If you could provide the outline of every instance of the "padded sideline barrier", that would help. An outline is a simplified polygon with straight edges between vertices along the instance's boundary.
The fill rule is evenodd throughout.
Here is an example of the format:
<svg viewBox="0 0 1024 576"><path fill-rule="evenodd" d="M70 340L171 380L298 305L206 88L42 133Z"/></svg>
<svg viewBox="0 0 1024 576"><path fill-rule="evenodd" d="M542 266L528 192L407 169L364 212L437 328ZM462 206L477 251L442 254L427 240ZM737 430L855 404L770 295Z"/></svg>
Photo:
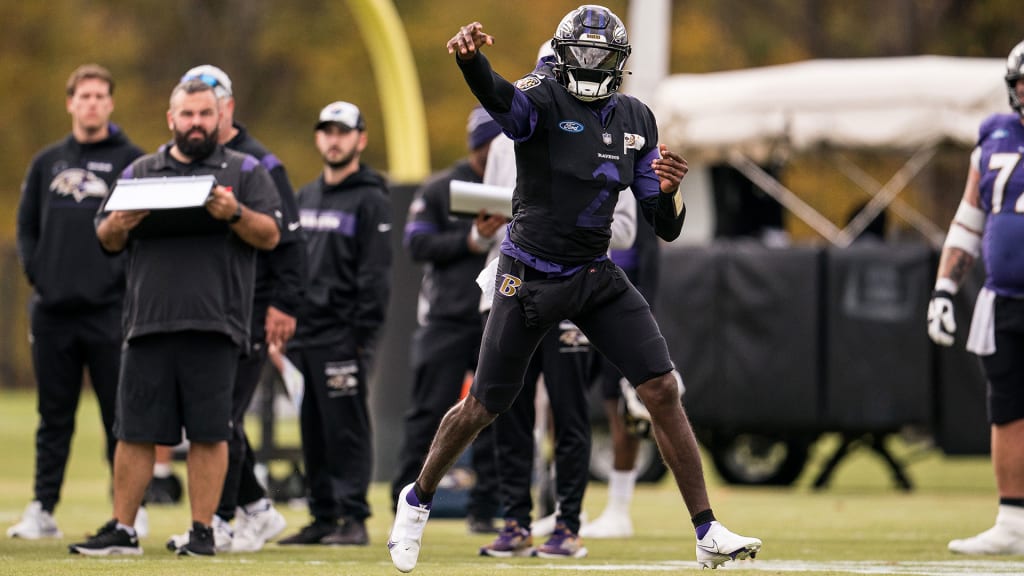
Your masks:
<svg viewBox="0 0 1024 576"><path fill-rule="evenodd" d="M819 357L817 353L819 285L819 251L813 248L767 249L753 242L735 241L702 248L664 251L659 305L655 310L673 356L688 388L684 401L691 419L700 425L744 431L813 428L818 424Z"/></svg>
<svg viewBox="0 0 1024 576"><path fill-rule="evenodd" d="M894 431L905 425L928 426L932 419L932 389L931 342L926 333L927 308L934 276L931 249L921 244L886 245L871 242L842 249L828 248L826 253L824 364L826 368L823 426L836 430L873 432Z"/></svg>

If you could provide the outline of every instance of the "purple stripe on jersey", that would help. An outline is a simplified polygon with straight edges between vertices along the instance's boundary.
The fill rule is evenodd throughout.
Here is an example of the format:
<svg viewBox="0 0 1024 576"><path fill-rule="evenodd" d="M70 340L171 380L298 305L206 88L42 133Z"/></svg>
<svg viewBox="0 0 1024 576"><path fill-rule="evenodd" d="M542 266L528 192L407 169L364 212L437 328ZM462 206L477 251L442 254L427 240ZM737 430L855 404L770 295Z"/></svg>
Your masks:
<svg viewBox="0 0 1024 576"><path fill-rule="evenodd" d="M404 228L404 237L403 241L406 245L413 236L421 234L432 234L437 233L438 230L436 225L430 222L422 221L409 221Z"/></svg>
<svg viewBox="0 0 1024 576"><path fill-rule="evenodd" d="M556 263L547 261L530 254L510 240L511 222L499 250L504 254L513 258L521 262L527 266L543 273L547 273L549 277L563 277L572 275L583 268L586 264L570 267L565 266ZM607 259L607 255L603 255L592 262L599 262Z"/></svg>
<svg viewBox="0 0 1024 576"><path fill-rule="evenodd" d="M130 166L125 167L120 176L120 178L131 179L129 178L134 178L134 174L133 165L128 165Z"/></svg>
<svg viewBox="0 0 1024 576"><path fill-rule="evenodd" d="M260 158L260 163L268 172L282 165L281 161L273 154L268 154L261 159Z"/></svg>
<svg viewBox="0 0 1024 576"><path fill-rule="evenodd" d="M634 248L627 248L629 249L613 250L610 251L610 257L613 262L621 268L626 270L635 269L638 267L638 251Z"/></svg>
<svg viewBox="0 0 1024 576"><path fill-rule="evenodd" d="M635 162L634 167L634 180L632 188L637 199L642 200L653 197L660 192L660 180L651 166L652 161L660 157L658 147L654 146L647 154Z"/></svg>
<svg viewBox="0 0 1024 576"><path fill-rule="evenodd" d="M243 161L241 168L241 172L249 172L253 170L259 164L258 160L250 155L247 155Z"/></svg>
<svg viewBox="0 0 1024 576"><path fill-rule="evenodd" d="M301 226L307 230L334 233L353 238L356 234L357 220L354 214L336 210L328 210L320 211L309 209L302 209L300 213Z"/></svg>

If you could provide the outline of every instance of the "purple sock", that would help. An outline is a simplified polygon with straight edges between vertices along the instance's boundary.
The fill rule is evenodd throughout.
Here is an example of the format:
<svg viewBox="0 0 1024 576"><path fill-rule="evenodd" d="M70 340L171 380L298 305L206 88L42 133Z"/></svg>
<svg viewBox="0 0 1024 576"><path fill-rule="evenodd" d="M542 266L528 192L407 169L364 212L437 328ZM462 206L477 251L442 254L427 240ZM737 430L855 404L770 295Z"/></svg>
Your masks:
<svg viewBox="0 0 1024 576"><path fill-rule="evenodd" d="M407 503L415 507L423 507L429 510L431 506L431 501L421 502L421 500L417 494L418 491L416 486L414 486L414 489L409 491L406 497Z"/></svg>

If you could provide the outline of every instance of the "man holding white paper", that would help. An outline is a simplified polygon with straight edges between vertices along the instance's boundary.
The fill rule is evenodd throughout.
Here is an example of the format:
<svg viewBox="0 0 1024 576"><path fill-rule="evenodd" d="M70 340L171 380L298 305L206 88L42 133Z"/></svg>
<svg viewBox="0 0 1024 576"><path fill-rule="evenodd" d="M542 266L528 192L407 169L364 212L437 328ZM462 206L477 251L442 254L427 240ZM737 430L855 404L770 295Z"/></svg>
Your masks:
<svg viewBox="0 0 1024 576"><path fill-rule="evenodd" d="M178 220L164 216L164 234L155 230L139 235L139 228L156 210L98 212L95 230L105 251L113 253L126 252L128 288L124 306L124 339L115 432L119 441L114 461L114 515L93 537L69 547L72 553L98 556L142 553L132 524L152 475L155 444L178 445L183 426L189 439L188 483L193 522L188 543L178 549L178 555L214 555L212 520L218 504L227 466L227 441L231 433L231 396L238 355L250 336L256 249L272 250L281 238L276 216L280 203L271 178L253 157L228 150L217 142L219 114L214 88L198 79L181 82L172 91L167 119L175 144L137 160L122 173L123 178L213 175L218 183L202 209L181 214Z"/></svg>

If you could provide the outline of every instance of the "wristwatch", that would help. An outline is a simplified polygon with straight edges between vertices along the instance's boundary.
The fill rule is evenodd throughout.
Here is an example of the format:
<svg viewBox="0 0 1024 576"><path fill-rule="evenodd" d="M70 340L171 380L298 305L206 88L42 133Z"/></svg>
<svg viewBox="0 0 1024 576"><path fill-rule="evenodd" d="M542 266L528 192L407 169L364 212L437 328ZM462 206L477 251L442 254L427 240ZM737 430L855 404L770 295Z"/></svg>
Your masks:
<svg viewBox="0 0 1024 576"><path fill-rule="evenodd" d="M242 217L243 212L243 208L242 204L238 201L237 206L235 211L228 220L229 224L234 224L240 221Z"/></svg>

